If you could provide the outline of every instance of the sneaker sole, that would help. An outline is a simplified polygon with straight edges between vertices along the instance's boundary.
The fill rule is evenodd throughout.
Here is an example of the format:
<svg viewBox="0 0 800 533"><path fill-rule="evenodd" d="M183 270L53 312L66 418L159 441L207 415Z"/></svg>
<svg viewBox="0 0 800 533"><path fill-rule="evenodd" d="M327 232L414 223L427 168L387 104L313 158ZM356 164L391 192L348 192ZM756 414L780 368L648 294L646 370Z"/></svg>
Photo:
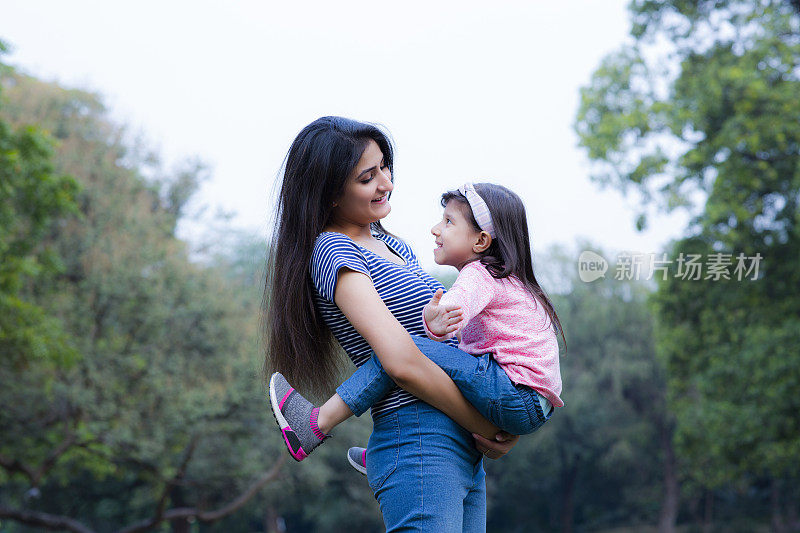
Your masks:
<svg viewBox="0 0 800 533"><path fill-rule="evenodd" d="M359 464L352 460L348 453L347 459L351 466L363 475L367 476L366 475L366 469Z"/></svg>
<svg viewBox="0 0 800 533"><path fill-rule="evenodd" d="M289 427L289 425L285 418L282 414L279 407L279 400L276 399L275 392L274 381L278 373L276 372L271 376L269 384L269 392L271 408L274 419L283 436L283 429ZM284 442L284 447L286 451L295 461L300 462L292 453L290 449L289 449Z"/></svg>

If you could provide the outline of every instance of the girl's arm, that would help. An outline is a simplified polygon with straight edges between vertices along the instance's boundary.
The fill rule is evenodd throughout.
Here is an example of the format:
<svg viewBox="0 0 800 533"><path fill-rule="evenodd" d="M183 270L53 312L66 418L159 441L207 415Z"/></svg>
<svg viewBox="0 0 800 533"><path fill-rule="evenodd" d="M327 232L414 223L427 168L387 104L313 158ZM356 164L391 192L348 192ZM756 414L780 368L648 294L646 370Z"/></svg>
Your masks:
<svg viewBox="0 0 800 533"><path fill-rule="evenodd" d="M431 300L423 309L423 324L429 338L438 341L446 340L453 337L455 333L479 314L491 303L495 296L496 283L484 266L477 262L473 262L464 267L447 293L443 295L441 289L437 291Z"/></svg>
<svg viewBox="0 0 800 533"><path fill-rule="evenodd" d="M463 325L465 325L484 310L494 299L497 288L497 283L482 264L476 261L467 265L462 269L453 285L441 298L440 304L448 308L458 307L462 312Z"/></svg>
<svg viewBox="0 0 800 533"><path fill-rule="evenodd" d="M398 386L443 412L467 430L493 440L499 429L486 419L466 400L450 377L439 367L419 351L408 333L390 312L376 291L370 278L362 273L347 269L341 269L338 274L338 280L335 291L334 301L355 328L371 346L386 372Z"/></svg>

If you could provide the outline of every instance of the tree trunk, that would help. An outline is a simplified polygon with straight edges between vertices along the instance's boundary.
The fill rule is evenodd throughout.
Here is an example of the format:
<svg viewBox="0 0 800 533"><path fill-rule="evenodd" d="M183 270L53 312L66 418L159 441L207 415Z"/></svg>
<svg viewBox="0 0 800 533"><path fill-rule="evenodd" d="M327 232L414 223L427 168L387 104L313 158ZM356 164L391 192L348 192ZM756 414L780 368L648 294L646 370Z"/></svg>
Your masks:
<svg viewBox="0 0 800 533"><path fill-rule="evenodd" d="M664 456L664 497L663 497L658 529L660 533L674 533L677 518L679 503L679 486L677 474L677 463L672 442L672 428L665 420L660 426L660 436L661 444Z"/></svg>
<svg viewBox="0 0 800 533"><path fill-rule="evenodd" d="M170 526L172 533L190 533L191 529L191 524L187 518L182 517L174 519L170 522Z"/></svg>
<svg viewBox="0 0 800 533"><path fill-rule="evenodd" d="M705 493L704 503L705 505L703 521L703 533L710 533L712 529L713 515L713 501L714 499L713 492L707 489Z"/></svg>
<svg viewBox="0 0 800 533"><path fill-rule="evenodd" d="M174 533L190 533L192 529L192 526L186 518L175 518L170 524L170 530Z"/></svg>
<svg viewBox="0 0 800 533"><path fill-rule="evenodd" d="M190 533L191 527L188 517L177 517L170 520L170 529L172 533ZM182 488L178 486L172 488L170 495L173 505L177 507L185 507L186 505Z"/></svg>
<svg viewBox="0 0 800 533"><path fill-rule="evenodd" d="M576 460L567 470L562 477L564 483L564 487L562 491L562 510L561 515L562 533L573 533L574 523L574 497L575 487L578 469L578 461Z"/></svg>
<svg viewBox="0 0 800 533"><path fill-rule="evenodd" d="M272 505L267 505L266 511L264 517L264 530L268 533L285 533L286 529L283 519L278 514Z"/></svg>
<svg viewBox="0 0 800 533"><path fill-rule="evenodd" d="M783 533L789 530L788 529L782 515L780 500L780 490L779 481L773 478L771 481L771 527L773 532L778 533Z"/></svg>
<svg viewBox="0 0 800 533"><path fill-rule="evenodd" d="M790 497L789 501L786 506L787 510L786 514L788 527L789 531L800 531L800 519L798 518L798 514L797 503Z"/></svg>

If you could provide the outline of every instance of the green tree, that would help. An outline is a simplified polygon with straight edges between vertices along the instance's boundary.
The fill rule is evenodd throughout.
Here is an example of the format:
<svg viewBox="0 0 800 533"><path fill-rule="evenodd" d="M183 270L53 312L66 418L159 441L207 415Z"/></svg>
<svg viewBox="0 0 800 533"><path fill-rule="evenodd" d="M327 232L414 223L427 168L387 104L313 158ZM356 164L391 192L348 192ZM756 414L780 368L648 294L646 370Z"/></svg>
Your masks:
<svg viewBox="0 0 800 533"><path fill-rule="evenodd" d="M489 529L507 531L569 531L623 526L646 527L658 523L660 509L669 507L663 486L670 468L671 440L662 438L663 434L671 435L670 418L666 411L665 376L655 354L652 316L646 303L651 289L641 282L600 279L590 283L581 282L576 273L575 254L553 250L536 263L545 267L540 277L554 281L543 285L560 288L553 300L567 336L568 350L560 360L564 389L562 397L565 404L542 429L522 440L507 458L488 464L491 509ZM580 249L600 250L585 243Z"/></svg>
<svg viewBox="0 0 800 533"><path fill-rule="evenodd" d="M0 118L0 351L4 365L26 366L32 358L63 365L75 358L76 354L59 322L46 314L41 308L25 297L35 285L58 273L62 266L59 257L46 243L46 232L54 222L63 223L69 216L77 213L75 198L77 184L72 178L56 174L52 161L52 140L43 132L34 127L14 127ZM0 40L0 56L7 50L6 45ZM0 74L9 68L0 63Z"/></svg>
<svg viewBox="0 0 800 533"><path fill-rule="evenodd" d="M181 209L199 179L200 167L193 163L173 173L162 172L152 157L127 145L121 129L109 121L97 96L45 83L6 68L0 81L4 90L0 128L2 188L2 305L18 314L3 314L0 423L4 437L0 443L0 516L36 526L80 531L148 528L166 520L178 531L187 529L190 518L213 524L245 506L257 489L276 476L283 459L277 440L266 441L274 431L264 404L257 342L260 293L251 276L248 299L243 285L227 281L225 260L207 265L189 262L187 246L174 236ZM27 124L34 123L57 139L57 148L50 159L45 137ZM59 215L76 204L80 217ZM74 176L81 190L71 180L58 177L62 172Z"/></svg>
<svg viewBox="0 0 800 533"><path fill-rule="evenodd" d="M583 91L575 128L591 159L597 161L597 181L639 194L643 204L637 226L645 227L650 206L668 210L687 207L694 216L685 238L673 244L671 251L672 269L656 294L658 350L667 367L670 405L677 418L677 445L688 485L709 489L770 487L773 529L799 526L786 523L787 510L795 516L799 489L796 465L800 459L800 428L798 424L800 361L796 348L800 333L800 206L800 18L797 2L772 0L672 1L633 0L630 6L633 42L605 59ZM726 264L729 280L704 271L698 280L688 281L678 262L692 253ZM741 277L736 269L740 257L749 268L760 255L759 273ZM714 493L707 493L707 511Z"/></svg>
<svg viewBox="0 0 800 533"><path fill-rule="evenodd" d="M73 176L81 189L74 194L79 217L57 217L44 224L40 249L49 248L62 265L55 274L24 283L24 301L41 309L42 315L59 324L76 355L71 365L49 366L38 359L23 367L3 364L0 421L5 438L0 443L0 516L31 526L78 531L138 531L168 522L173 531L186 531L194 519L206 530L277 530L282 518L291 530L340 531L343 526L356 531L381 529L382 519L369 487L346 463L345 452L350 445L366 443L370 427L368 418L348 423L347 438L334 439L316 454L313 467L295 466L277 470L287 456L266 401L258 334L266 246L263 239L230 232L197 258L174 232L205 169L193 160L169 173L145 146L127 141L124 129L109 120L98 95L65 88L7 69L0 80L5 90L0 117L17 130L32 122L55 138L52 167ZM3 530L26 530L4 520ZM280 485L267 483L281 474ZM20 221L20 214L9 214L9 220Z"/></svg>

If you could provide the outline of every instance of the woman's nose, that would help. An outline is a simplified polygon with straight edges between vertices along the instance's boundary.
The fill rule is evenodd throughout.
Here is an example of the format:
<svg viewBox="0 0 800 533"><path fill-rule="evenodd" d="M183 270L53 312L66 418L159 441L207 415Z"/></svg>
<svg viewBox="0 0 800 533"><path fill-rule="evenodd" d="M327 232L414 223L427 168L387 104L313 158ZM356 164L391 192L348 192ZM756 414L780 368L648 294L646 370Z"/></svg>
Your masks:
<svg viewBox="0 0 800 533"><path fill-rule="evenodd" d="M389 192L393 191L393 183L391 178L391 174L386 171L381 170L382 179L381 188Z"/></svg>

